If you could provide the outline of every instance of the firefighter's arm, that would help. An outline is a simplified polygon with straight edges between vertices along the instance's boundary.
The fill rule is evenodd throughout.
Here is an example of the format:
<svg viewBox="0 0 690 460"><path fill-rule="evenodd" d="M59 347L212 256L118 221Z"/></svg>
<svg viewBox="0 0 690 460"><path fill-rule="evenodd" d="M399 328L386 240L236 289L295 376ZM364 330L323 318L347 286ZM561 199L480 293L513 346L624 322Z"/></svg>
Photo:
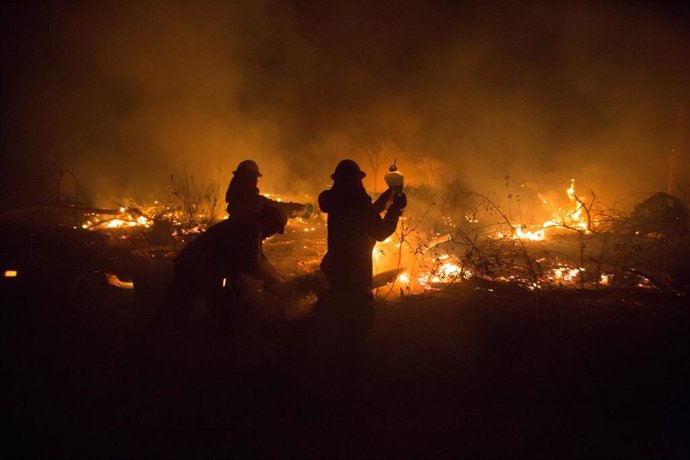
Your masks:
<svg viewBox="0 0 690 460"><path fill-rule="evenodd" d="M288 297L294 293L294 287L288 282L285 279L276 269L266 256L262 254L259 265L261 274L260 277L264 282L264 288L268 291L279 297Z"/></svg>
<svg viewBox="0 0 690 460"><path fill-rule="evenodd" d="M371 237L378 241L382 241L394 233L403 209L406 205L406 198L404 194L394 197L393 203L382 219L375 210L370 213L368 219L368 232Z"/></svg>
<svg viewBox="0 0 690 460"><path fill-rule="evenodd" d="M308 213L309 205L295 202L286 202L282 201L280 202L268 199L266 199L266 204L269 204L282 210L291 218L302 216Z"/></svg>
<svg viewBox="0 0 690 460"><path fill-rule="evenodd" d="M391 199L391 194L395 192L390 188L385 191L373 202L373 206L375 211L380 214L382 212L386 209L386 205L389 199Z"/></svg>
<svg viewBox="0 0 690 460"><path fill-rule="evenodd" d="M283 277L274 267L263 253L261 245L261 234L258 227L248 227L245 236L246 245L242 245L241 253L242 261L242 265L245 271L254 278L264 281L264 286L268 291L280 296L288 295L288 288Z"/></svg>

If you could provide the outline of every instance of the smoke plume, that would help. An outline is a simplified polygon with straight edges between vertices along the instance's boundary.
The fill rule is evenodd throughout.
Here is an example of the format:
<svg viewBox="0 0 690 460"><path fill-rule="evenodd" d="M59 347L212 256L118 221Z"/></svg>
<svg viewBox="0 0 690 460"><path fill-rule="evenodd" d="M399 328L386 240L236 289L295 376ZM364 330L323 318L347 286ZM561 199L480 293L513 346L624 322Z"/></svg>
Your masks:
<svg viewBox="0 0 690 460"><path fill-rule="evenodd" d="M394 158L412 183L428 180L422 165L432 160L440 164L438 183L457 179L482 192L500 187L505 175L532 188L566 187L573 176L582 187L614 200L634 201L654 191L668 191L689 197L690 30L687 9L660 3L479 2L456 5L452 2L326 2L280 1L224 2L105 2L7 3L2 6L2 124L3 204L11 203L50 175L44 169L63 168L74 173L85 200L94 205L109 205L123 195L147 201L169 186L169 173L184 173L226 182L238 161L254 158L263 169L262 192L314 193L328 185L330 172L341 158L352 157L369 173L367 186L374 188L366 152L377 145L387 163Z"/></svg>

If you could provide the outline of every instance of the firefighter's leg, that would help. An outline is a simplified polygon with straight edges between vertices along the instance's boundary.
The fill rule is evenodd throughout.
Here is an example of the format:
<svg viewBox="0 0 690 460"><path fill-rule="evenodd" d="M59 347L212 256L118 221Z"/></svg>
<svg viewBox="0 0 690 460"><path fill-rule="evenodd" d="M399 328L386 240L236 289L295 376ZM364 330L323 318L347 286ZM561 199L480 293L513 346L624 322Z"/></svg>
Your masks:
<svg viewBox="0 0 690 460"><path fill-rule="evenodd" d="M192 274L177 267L171 284L166 292L164 300L143 342L142 353L142 367L143 379L154 387L156 391L169 392L180 386L183 379L180 373L179 358L187 340L185 328L197 299L199 292Z"/></svg>
<svg viewBox="0 0 690 460"><path fill-rule="evenodd" d="M226 278L224 283L221 278L203 288L202 296L212 316L220 327L222 333L231 333L235 317L235 308L237 301L237 296L231 283Z"/></svg>
<svg viewBox="0 0 690 460"><path fill-rule="evenodd" d="M346 357L354 368L359 368L363 361L366 350L366 342L370 329L373 327L375 314L374 300L369 287L355 290L349 293L341 298L342 306L344 313L341 332Z"/></svg>
<svg viewBox="0 0 690 460"><path fill-rule="evenodd" d="M243 318L246 319L250 317L252 313L252 299L256 299L256 293L260 285L257 280L247 273L243 272L238 272L228 279L228 282L234 295L235 307L236 316L238 320Z"/></svg>
<svg viewBox="0 0 690 460"><path fill-rule="evenodd" d="M171 331L175 331L181 328L186 322L190 316L199 294L199 290L196 280L196 276L190 271L180 267L176 267L173 280L165 295L164 300L154 321L153 328L154 332Z"/></svg>

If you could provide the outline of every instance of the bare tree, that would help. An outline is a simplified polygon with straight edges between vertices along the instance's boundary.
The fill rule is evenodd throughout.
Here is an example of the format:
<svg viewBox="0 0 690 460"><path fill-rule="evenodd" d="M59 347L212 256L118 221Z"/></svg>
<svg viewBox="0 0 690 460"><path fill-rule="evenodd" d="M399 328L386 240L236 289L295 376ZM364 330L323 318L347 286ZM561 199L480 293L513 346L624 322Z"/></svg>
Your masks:
<svg viewBox="0 0 690 460"><path fill-rule="evenodd" d="M438 183L440 174L443 168L443 162L437 158L428 156L427 154L423 154L421 161L419 163L419 167L423 172L427 180L427 184L428 184L430 188L434 189Z"/></svg>
<svg viewBox="0 0 690 460"><path fill-rule="evenodd" d="M200 175L196 175L183 161L181 167L169 174L170 181L169 186L171 193L181 210L185 224L203 223L208 224L212 223L216 218L222 193L221 171L220 162L216 174L208 174L206 170Z"/></svg>
<svg viewBox="0 0 690 460"><path fill-rule="evenodd" d="M404 153L399 145L392 141L372 141L365 147L364 152L374 177L374 188L373 192L377 194L379 175L383 173L382 166L385 166L389 163L393 163L394 159L400 159L404 157Z"/></svg>
<svg viewBox="0 0 690 460"><path fill-rule="evenodd" d="M374 188L373 192L377 194L377 188L380 167L385 164L387 157L385 153L384 146L379 142L371 142L365 149L365 154L372 172L374 181Z"/></svg>

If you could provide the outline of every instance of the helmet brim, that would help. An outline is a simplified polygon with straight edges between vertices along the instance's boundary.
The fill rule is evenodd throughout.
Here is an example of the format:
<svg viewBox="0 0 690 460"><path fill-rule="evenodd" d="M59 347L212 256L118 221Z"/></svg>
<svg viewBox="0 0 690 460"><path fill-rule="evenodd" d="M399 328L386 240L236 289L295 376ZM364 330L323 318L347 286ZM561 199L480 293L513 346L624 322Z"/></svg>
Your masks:
<svg viewBox="0 0 690 460"><path fill-rule="evenodd" d="M349 170L345 171L337 171L333 173L330 177L332 180L336 180L337 178L346 177L355 177L361 180L365 177L366 177L366 173L360 170L361 171L352 170Z"/></svg>
<svg viewBox="0 0 690 460"><path fill-rule="evenodd" d="M233 174L243 173L250 173L255 175L258 177L263 177L263 175L259 172L252 171L247 169L243 169L241 170L237 170L233 171Z"/></svg>

